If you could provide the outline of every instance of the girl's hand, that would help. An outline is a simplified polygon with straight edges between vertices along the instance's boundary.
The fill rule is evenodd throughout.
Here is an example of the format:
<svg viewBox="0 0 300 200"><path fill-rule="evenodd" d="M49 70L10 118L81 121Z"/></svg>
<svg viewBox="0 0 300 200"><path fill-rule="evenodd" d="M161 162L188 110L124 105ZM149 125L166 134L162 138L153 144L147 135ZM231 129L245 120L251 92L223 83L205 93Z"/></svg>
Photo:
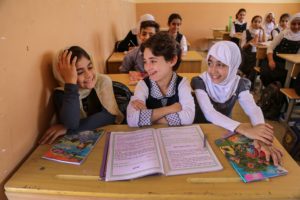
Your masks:
<svg viewBox="0 0 300 200"><path fill-rule="evenodd" d="M39 141L39 144L52 144L55 140L57 138L60 136L65 135L67 131L67 129L61 124L57 124L53 125L47 130L43 136Z"/></svg>
<svg viewBox="0 0 300 200"><path fill-rule="evenodd" d="M76 65L77 57L74 57L71 63L71 58L72 52L67 50L66 50L60 54L58 60L58 70L65 82L66 83L76 84L77 82L77 76Z"/></svg>
<svg viewBox="0 0 300 200"><path fill-rule="evenodd" d="M275 166L282 165L282 162L283 152L277 148L273 146L268 146L262 142L257 140L254 140L253 145L254 143L254 147L260 152L263 152L265 155L266 161L270 162L270 159L271 157Z"/></svg>
<svg viewBox="0 0 300 200"><path fill-rule="evenodd" d="M261 124L251 127L250 128L248 124L240 124L236 129L235 131L251 139L255 139L261 141L266 144L268 145L272 145L274 137L273 134L273 128L271 125L267 124Z"/></svg>
<svg viewBox="0 0 300 200"><path fill-rule="evenodd" d="M146 105L145 104L143 101L136 99L138 100L135 100L131 101L131 104L135 110L140 110L147 109Z"/></svg>
<svg viewBox="0 0 300 200"><path fill-rule="evenodd" d="M273 59L271 60L269 60L268 65L269 63L269 67L272 71L273 70L276 68L276 64Z"/></svg>

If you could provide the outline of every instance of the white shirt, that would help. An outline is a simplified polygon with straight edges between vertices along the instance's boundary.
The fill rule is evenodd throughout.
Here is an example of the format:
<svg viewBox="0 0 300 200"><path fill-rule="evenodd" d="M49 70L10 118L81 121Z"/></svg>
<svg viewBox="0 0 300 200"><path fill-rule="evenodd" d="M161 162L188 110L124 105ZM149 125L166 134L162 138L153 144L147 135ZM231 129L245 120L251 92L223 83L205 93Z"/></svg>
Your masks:
<svg viewBox="0 0 300 200"><path fill-rule="evenodd" d="M180 119L181 123L181 125L189 125L193 123L195 114L195 105L194 100L191 94L191 91L190 82L187 78L183 77L183 78L178 86L178 90L179 102L180 103L182 107L181 111L177 113ZM131 104L132 101L137 99L143 101L146 105L146 101L149 95L149 90L146 84L142 79L141 81L139 81L135 89L134 96L132 96L127 108L127 122L130 127L139 127L140 112L139 110L135 110Z"/></svg>
<svg viewBox="0 0 300 200"><path fill-rule="evenodd" d="M195 92L197 100L204 115L207 120L214 124L222 127L233 132L240 124L240 122L236 121L217 111L213 106L206 91L205 91L201 89L196 89ZM250 119L252 125L256 125L265 123L262 111L261 110L256 104L251 93L250 94L249 90L245 90L239 94L238 99L239 103L246 114Z"/></svg>
<svg viewBox="0 0 300 200"><path fill-rule="evenodd" d="M181 38L180 45L183 53L184 53L188 51L187 41L185 36L183 34L182 36L182 40Z"/></svg>
<svg viewBox="0 0 300 200"><path fill-rule="evenodd" d="M263 42L266 41L266 38L263 38L263 31L260 29L256 29L256 31L259 37L259 42ZM243 30L242 37L241 46L243 49L243 47L247 42L247 36L246 32L248 30L245 30L244 32ZM252 46L251 52L255 52L257 51L255 46ZM251 34L251 30L250 32L252 37L254 38L255 36L252 32Z"/></svg>

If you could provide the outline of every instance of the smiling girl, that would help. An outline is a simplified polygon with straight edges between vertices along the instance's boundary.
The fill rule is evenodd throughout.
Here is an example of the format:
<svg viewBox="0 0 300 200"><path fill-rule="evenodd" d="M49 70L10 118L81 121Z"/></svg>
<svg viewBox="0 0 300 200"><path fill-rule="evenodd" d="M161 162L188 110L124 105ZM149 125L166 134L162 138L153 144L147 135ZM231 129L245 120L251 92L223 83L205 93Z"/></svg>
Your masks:
<svg viewBox="0 0 300 200"><path fill-rule="evenodd" d="M207 71L197 77L193 77L191 85L195 92L202 114L195 117L202 117L204 122L209 122L222 127L230 131L244 135L249 138L254 139L256 146L263 147L264 151L271 152L273 160L276 165L281 161L282 154L279 150L272 146L273 138L273 127L270 125L265 123L261 109L256 104L253 97L249 91L250 87L250 81L237 75L237 71L241 61L241 56L239 48L235 43L228 41L221 41L212 46L207 55L208 69ZM234 105L237 100L246 114L247 114L251 121L251 125L245 123L241 123L235 120L231 119L231 113Z"/></svg>
<svg viewBox="0 0 300 200"><path fill-rule="evenodd" d="M144 67L149 76L143 80L139 81L137 85L133 96L127 108L127 119L128 125L133 127L144 126L160 123L172 126L183 125L187 125L193 123L195 112L195 106L188 80L185 78L178 76L175 72L179 66L181 59L181 50L179 44L167 33L160 32L153 36L144 43L141 48L144 58Z"/></svg>
<svg viewBox="0 0 300 200"><path fill-rule="evenodd" d="M168 24L169 28L168 32L180 45L183 52L183 53L187 52L188 48L187 46L187 42L186 38L183 34L179 33L179 29L182 24L182 19L180 15L176 13L172 13L169 17L168 20Z"/></svg>
<svg viewBox="0 0 300 200"><path fill-rule="evenodd" d="M50 127L46 132L40 141L41 144L47 143L50 144L58 137L67 133L76 133L80 131L92 130L105 125L122 122L123 116L119 110L113 93L112 82L106 75L96 73L94 65L90 56L87 52L80 47L76 46L73 46L59 54L58 61L56 57L53 66L53 73L58 82L61 87L55 89L53 97L58 123Z"/></svg>

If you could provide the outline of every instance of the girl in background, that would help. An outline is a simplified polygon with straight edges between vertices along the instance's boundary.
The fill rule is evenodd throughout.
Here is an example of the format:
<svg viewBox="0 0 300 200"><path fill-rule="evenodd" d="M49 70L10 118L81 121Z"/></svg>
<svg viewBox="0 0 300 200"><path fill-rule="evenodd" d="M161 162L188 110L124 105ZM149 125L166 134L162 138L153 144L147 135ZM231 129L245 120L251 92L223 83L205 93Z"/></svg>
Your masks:
<svg viewBox="0 0 300 200"><path fill-rule="evenodd" d="M271 31L275 28L276 28L275 18L275 14L272 12L270 12L266 14L264 20L263 24L263 28L264 28L267 39L268 40L272 39L271 38Z"/></svg>
<svg viewBox="0 0 300 200"><path fill-rule="evenodd" d="M275 166L281 163L282 152L273 146L273 127L270 125L265 123L262 111L256 104L250 91L250 81L237 75L237 71L241 61L241 56L239 48L232 42L228 41L221 41L212 46L207 55L208 69L207 71L197 77L194 77L191 84L202 112L203 121L208 121L214 124L222 127L230 131L244 135L249 138L254 139L254 144L257 148L266 152L266 158L269 162L271 153ZM241 123L235 120L231 119L231 113L234 105L237 100L250 119L252 125Z"/></svg>
<svg viewBox="0 0 300 200"><path fill-rule="evenodd" d="M139 81L135 89L134 95L131 100L127 108L127 121L129 126L136 127L148 126L154 124L167 124L170 126L175 126L192 124L194 119L195 111L195 106L190 87L189 81L185 78L178 76L175 71L178 69L181 59L181 47L168 33L160 32L150 38L143 44L141 49L144 57L144 67L149 76L143 80Z"/></svg>
<svg viewBox="0 0 300 200"><path fill-rule="evenodd" d="M280 16L279 25L277 28L273 29L271 33L271 37L270 40L272 40L282 31L288 28L288 24L290 17L291 16L287 13L285 13Z"/></svg>
<svg viewBox="0 0 300 200"><path fill-rule="evenodd" d="M53 125L48 129L39 142L42 144L46 143L50 144L53 143L56 138L67 133L74 134L81 131L92 130L108 124L121 123L123 119L123 115L119 110L114 96L111 79L105 75L96 73L94 64L89 54L83 49L77 46L73 46L59 54L58 59L56 56L53 65L53 70L54 76L57 80L60 86L59 88L56 88L53 94L53 99L58 123Z"/></svg>
<svg viewBox="0 0 300 200"><path fill-rule="evenodd" d="M250 27L245 31L243 32L242 37L241 45L243 58L242 59L242 63L240 67L240 69L246 77L250 79L253 84L254 81L255 73L253 68L254 68L256 60L256 45L257 45L262 42L266 42L266 37L265 32L261 25L262 21L262 17L258 15L257 15L252 18Z"/></svg>
<svg viewBox="0 0 300 200"><path fill-rule="evenodd" d="M279 33L274 39L268 47L267 52L268 64L262 65L261 74L261 79L264 86L266 86L275 81L280 81L282 85L284 85L287 73L287 71L285 68L285 59L280 58L275 54L281 53L294 54L299 53L300 45L300 13L296 13L290 20L289 28Z"/></svg>
<svg viewBox="0 0 300 200"><path fill-rule="evenodd" d="M176 13L172 13L169 17L168 19L168 23L169 29L168 31L171 36L179 43L183 52L183 53L187 52L188 48L187 46L187 42L186 38L183 34L179 33L179 27L180 27L182 23L182 19L180 15Z"/></svg>
<svg viewBox="0 0 300 200"><path fill-rule="evenodd" d="M240 8L236 14L236 19L232 24L230 32L231 41L235 43L239 46L240 40L239 38L241 38L242 32L246 30L247 26L247 22L243 21L245 20L246 12L247 11L243 8Z"/></svg>

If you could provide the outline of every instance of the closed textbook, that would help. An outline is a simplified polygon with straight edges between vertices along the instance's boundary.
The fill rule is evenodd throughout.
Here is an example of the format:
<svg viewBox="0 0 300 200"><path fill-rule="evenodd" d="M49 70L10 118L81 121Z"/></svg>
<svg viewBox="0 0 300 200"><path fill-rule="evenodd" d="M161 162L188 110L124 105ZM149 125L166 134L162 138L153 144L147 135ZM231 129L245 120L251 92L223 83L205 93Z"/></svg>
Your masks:
<svg viewBox="0 0 300 200"><path fill-rule="evenodd" d="M151 128L128 132L111 132L108 140L107 138L106 152L103 158L100 176L103 180L108 181L127 180L154 174L174 175L206 172L220 170L223 168L210 146L208 142L205 141L203 132L199 126L185 126L183 127L177 127L161 128L155 129Z"/></svg>
<svg viewBox="0 0 300 200"><path fill-rule="evenodd" d="M265 154L263 152L259 152L254 146L251 139L239 134L235 134L225 139L226 138L222 138L218 139L215 142L216 144L224 154L232 166L239 175L244 182L251 182L279 176L285 175L289 172L281 166L276 166L271 162L267 162L265 158Z"/></svg>
<svg viewBox="0 0 300 200"><path fill-rule="evenodd" d="M100 139L104 132L103 130L95 130L93 131L86 131L80 132L76 134L67 134L62 137L55 142L52 146L42 157L42 158L55 161L60 162L71 164L80 165L86 158L99 139Z"/></svg>

